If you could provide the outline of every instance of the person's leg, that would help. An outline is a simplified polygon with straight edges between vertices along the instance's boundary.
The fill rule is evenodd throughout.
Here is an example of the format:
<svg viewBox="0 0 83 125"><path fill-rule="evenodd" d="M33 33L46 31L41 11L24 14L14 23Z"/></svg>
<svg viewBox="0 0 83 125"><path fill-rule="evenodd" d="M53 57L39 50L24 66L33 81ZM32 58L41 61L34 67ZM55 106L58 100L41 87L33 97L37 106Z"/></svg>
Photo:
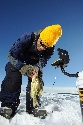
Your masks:
<svg viewBox="0 0 83 125"><path fill-rule="evenodd" d="M26 88L26 112L30 112L33 108L34 110L33 104L33 100L30 95L31 87L31 85L32 79L28 77L28 84Z"/></svg>
<svg viewBox="0 0 83 125"><path fill-rule="evenodd" d="M10 62L8 62L5 68L6 74L6 75L3 81L2 80L1 88L1 92L0 96L1 94L0 99L1 103L1 107L5 107L5 106L12 109L13 110L13 114L17 109L17 108L20 103L20 99L19 98L21 90L22 80L22 76L20 72L14 67L13 66Z"/></svg>

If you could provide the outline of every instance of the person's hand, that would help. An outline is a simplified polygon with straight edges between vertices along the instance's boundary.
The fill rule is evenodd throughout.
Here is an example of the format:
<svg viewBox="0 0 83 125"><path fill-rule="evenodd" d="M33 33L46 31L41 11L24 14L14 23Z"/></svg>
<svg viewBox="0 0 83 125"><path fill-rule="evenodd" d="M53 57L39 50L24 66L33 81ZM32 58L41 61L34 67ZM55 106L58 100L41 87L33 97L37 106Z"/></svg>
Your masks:
<svg viewBox="0 0 83 125"><path fill-rule="evenodd" d="M38 74L38 67L34 66L33 66L29 64L30 65L25 65L18 71L20 71L22 75L27 76L31 78L32 78L36 75Z"/></svg>
<svg viewBox="0 0 83 125"><path fill-rule="evenodd" d="M27 72L27 76L31 78L32 78L38 75L38 70L39 70L37 66L33 66L32 68L32 72L31 73L29 69L29 71L30 73Z"/></svg>
<svg viewBox="0 0 83 125"><path fill-rule="evenodd" d="M28 77L32 78L37 75L37 73L34 69L34 72L33 70L31 74L28 74Z"/></svg>

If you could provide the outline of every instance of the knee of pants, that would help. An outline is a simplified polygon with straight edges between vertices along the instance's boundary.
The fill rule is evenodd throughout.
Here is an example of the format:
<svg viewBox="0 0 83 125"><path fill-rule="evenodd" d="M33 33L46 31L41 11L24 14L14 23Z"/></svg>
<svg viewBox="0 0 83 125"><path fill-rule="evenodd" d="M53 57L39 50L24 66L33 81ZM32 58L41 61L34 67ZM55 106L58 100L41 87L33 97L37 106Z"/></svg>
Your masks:
<svg viewBox="0 0 83 125"><path fill-rule="evenodd" d="M11 65L13 64L7 63L6 68L5 66L6 74L6 75L3 81L2 80L1 88L1 92L3 88L10 92L13 92L18 91L19 88L21 88L22 82L22 76L20 72L15 68Z"/></svg>

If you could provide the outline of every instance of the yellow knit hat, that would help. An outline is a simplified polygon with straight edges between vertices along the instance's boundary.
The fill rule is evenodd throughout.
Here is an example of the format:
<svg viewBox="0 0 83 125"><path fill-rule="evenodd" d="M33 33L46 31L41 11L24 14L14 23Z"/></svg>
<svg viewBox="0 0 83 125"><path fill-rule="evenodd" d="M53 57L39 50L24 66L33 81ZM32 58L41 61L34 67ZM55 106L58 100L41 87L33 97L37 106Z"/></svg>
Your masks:
<svg viewBox="0 0 83 125"><path fill-rule="evenodd" d="M55 45L58 40L60 36L61 38L62 33L62 29L60 25L58 24L55 25L49 26L47 27L43 30L42 31L40 34L40 39L41 39L43 44L48 47L53 47L54 43Z"/></svg>

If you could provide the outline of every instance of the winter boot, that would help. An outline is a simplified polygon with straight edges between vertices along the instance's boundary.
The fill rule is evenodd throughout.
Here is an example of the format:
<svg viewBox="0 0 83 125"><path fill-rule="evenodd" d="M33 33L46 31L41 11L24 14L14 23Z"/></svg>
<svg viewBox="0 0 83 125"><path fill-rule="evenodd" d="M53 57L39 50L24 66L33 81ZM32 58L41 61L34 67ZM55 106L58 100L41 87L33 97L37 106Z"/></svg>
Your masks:
<svg viewBox="0 0 83 125"><path fill-rule="evenodd" d="M12 114L12 109L11 108L1 107L0 110L0 115L8 119L10 119Z"/></svg>
<svg viewBox="0 0 83 125"><path fill-rule="evenodd" d="M34 117L40 117L41 119L45 119L48 114L48 112L46 110L42 109L34 109L27 111L29 114L33 114Z"/></svg>

